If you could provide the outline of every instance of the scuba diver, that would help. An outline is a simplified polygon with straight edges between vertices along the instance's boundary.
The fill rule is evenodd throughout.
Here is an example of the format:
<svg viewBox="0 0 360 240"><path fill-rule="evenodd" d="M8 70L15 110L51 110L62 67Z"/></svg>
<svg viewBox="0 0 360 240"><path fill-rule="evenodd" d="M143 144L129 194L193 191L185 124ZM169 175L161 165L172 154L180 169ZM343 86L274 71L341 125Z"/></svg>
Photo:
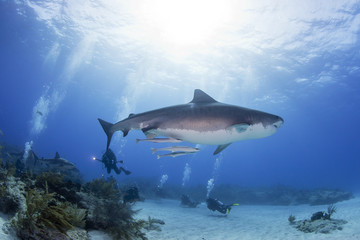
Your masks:
<svg viewBox="0 0 360 240"><path fill-rule="evenodd" d="M198 204L199 204L201 203L192 200L189 195L187 195L183 194L181 197L181 205L183 206L187 206L191 208L196 208Z"/></svg>
<svg viewBox="0 0 360 240"><path fill-rule="evenodd" d="M128 203L133 203L140 200L139 194L138 192L138 188L134 186L135 187L131 187L124 192L123 197L123 201L125 204Z"/></svg>
<svg viewBox="0 0 360 240"><path fill-rule="evenodd" d="M212 198L207 198L206 201L208 209L212 210L213 211L217 211L224 214L228 214L230 212L231 208L231 206L237 206L240 204L234 203L235 204L226 205L220 201L216 199Z"/></svg>
<svg viewBox="0 0 360 240"><path fill-rule="evenodd" d="M114 170L116 174L120 174L122 170L126 175L128 175L132 173L122 167L118 168L116 164L117 163L123 163L123 161L122 160L118 161L117 160L115 155L111 149L110 148L103 154L102 159L98 159L94 157L93 159L101 162L104 163L105 166L107 170L107 172L109 175L112 169Z"/></svg>

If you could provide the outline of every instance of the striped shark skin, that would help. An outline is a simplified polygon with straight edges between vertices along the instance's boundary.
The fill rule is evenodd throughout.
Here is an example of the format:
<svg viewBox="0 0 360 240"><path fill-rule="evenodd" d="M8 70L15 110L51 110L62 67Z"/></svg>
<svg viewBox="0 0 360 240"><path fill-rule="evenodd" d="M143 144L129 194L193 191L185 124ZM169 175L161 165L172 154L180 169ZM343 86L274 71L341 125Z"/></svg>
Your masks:
<svg viewBox="0 0 360 240"><path fill-rule="evenodd" d="M190 103L161 108L137 114L131 114L126 118L114 124L98 119L107 136L107 148L109 147L113 134L118 131L122 131L125 138L130 130L140 130L146 135L147 139L153 139L160 136L172 139L175 139L191 143L209 145L219 145L213 155L218 154L232 143L243 140L261 138L269 136L275 133L282 125L284 121L281 117L269 113L233 105L222 103L215 100L200 89L195 89L193 99Z"/></svg>

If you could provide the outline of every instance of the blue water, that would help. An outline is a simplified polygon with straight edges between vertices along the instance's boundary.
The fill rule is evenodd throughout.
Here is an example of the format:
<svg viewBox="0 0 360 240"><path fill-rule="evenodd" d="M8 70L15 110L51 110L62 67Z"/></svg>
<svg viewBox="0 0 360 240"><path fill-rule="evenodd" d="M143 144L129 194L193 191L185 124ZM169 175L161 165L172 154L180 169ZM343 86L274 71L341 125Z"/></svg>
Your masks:
<svg viewBox="0 0 360 240"><path fill-rule="evenodd" d="M199 88L221 102L252 108L281 116L286 122L274 135L266 138L236 142L217 156L211 155L216 147L201 145L201 151L193 155L158 159L151 152L151 147L164 147L170 144L136 143L135 138L145 138L141 131L131 131L125 139L118 132L110 145L118 158L124 160L126 168L132 171L131 176L113 175L120 181L133 177L147 177L159 179L166 173L170 184L182 184L186 162L192 171L185 185L205 184L213 177L215 185L229 183L244 186L270 186L279 184L307 188L328 187L358 191L360 187L360 146L359 142L360 104L360 33L360 1L331 2L325 1L303 1L301 5L281 1L242 3L225 1L196 4L186 1L177 4L191 4L180 9L183 15L176 15L164 1L154 1L153 6L141 0L113 3L100 1L0 1L0 67L1 78L0 93L0 140L23 147L26 142L33 141L32 149L41 157L53 157L56 151L63 157L75 163L87 180L108 175L100 163L92 160L92 156L101 157L106 145L106 137L96 118L100 118L115 123L131 114L191 101L194 89ZM189 23L193 15L199 16ZM204 12L211 16L201 16ZM188 31L194 26L196 31ZM227 13L220 16L222 10ZM157 16L166 13L163 18Z"/></svg>

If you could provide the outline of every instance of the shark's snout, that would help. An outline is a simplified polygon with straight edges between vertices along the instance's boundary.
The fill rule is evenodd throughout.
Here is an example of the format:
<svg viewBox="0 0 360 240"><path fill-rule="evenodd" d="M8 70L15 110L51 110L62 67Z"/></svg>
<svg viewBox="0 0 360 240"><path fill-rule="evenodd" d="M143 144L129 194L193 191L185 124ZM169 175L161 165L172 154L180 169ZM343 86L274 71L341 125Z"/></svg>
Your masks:
<svg viewBox="0 0 360 240"><path fill-rule="evenodd" d="M284 121L281 117L277 117L277 121L272 125L275 126L276 128L280 128L284 122Z"/></svg>

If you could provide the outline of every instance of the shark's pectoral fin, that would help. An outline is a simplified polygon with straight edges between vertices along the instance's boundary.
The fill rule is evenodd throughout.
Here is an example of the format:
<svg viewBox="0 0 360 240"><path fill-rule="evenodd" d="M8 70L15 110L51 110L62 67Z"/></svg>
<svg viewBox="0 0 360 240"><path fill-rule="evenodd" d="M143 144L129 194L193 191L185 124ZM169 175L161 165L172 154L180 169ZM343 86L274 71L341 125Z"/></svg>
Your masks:
<svg viewBox="0 0 360 240"><path fill-rule="evenodd" d="M241 133L246 131L248 129L249 125L250 124L244 123L239 123L241 124L236 124L229 127L225 130L232 131L236 131L237 133ZM231 144L232 143L227 143L229 144L219 145L213 154L214 155L218 154L219 153Z"/></svg>
<svg viewBox="0 0 360 240"><path fill-rule="evenodd" d="M236 124L231 126L226 129L229 130L236 130L237 133L241 133L246 131L249 126L250 125L246 123L242 123L240 124Z"/></svg>
<svg viewBox="0 0 360 240"><path fill-rule="evenodd" d="M123 137L126 137L128 134L129 130L123 130Z"/></svg>
<svg viewBox="0 0 360 240"><path fill-rule="evenodd" d="M229 144L219 145L213 154L214 155L218 154L219 153L231 144L232 143L227 143Z"/></svg>

